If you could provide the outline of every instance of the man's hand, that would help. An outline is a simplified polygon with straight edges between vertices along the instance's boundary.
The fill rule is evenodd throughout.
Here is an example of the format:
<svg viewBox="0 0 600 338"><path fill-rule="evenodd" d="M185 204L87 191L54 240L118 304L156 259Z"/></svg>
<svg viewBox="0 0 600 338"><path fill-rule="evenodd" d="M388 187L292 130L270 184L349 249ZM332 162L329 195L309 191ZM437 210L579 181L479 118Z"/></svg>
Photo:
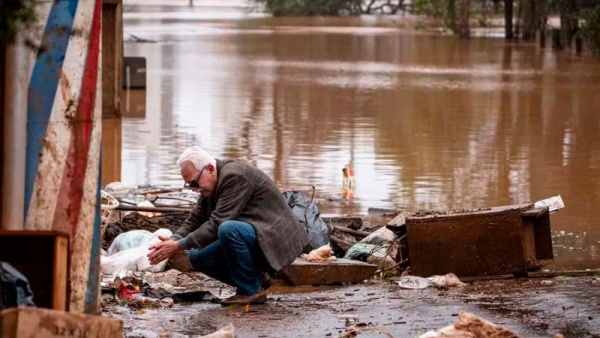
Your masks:
<svg viewBox="0 0 600 338"><path fill-rule="evenodd" d="M180 250L179 244L175 241L167 237L159 236L159 239L163 242L156 243L148 248L152 251L147 255L149 259L151 264L154 265L159 263L166 259L167 259Z"/></svg>

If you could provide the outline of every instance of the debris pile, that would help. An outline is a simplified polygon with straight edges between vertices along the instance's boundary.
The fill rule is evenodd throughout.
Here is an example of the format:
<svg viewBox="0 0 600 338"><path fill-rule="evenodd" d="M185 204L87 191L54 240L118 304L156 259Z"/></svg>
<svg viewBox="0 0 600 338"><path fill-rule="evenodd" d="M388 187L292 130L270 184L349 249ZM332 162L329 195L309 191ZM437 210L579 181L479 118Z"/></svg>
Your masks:
<svg viewBox="0 0 600 338"><path fill-rule="evenodd" d="M506 329L491 322L485 320L473 314L467 312L461 311L456 324L445 327L436 331L430 331L418 337L421 338L447 338L449 337L460 338L500 337L507 338L519 338L519 336Z"/></svg>

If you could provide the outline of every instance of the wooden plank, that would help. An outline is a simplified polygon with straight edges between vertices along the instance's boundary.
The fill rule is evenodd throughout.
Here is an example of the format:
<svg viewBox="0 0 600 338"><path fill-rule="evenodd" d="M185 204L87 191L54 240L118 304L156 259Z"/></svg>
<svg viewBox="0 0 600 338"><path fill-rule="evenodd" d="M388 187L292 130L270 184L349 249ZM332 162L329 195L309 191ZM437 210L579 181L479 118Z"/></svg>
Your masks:
<svg viewBox="0 0 600 338"><path fill-rule="evenodd" d="M113 118L122 116L121 104L122 98L122 77L123 43L123 31L122 6L119 2L103 1L102 8L102 113L104 118Z"/></svg>
<svg viewBox="0 0 600 338"><path fill-rule="evenodd" d="M3 310L0 313L0 336L4 338L44 338L67 337L106 338L122 338L123 323L120 321L99 316L76 314L55 310L27 307L20 307Z"/></svg>
<svg viewBox="0 0 600 338"><path fill-rule="evenodd" d="M291 283L297 286L302 285L322 285L342 283L359 283L373 276L377 268L376 265L354 260L340 259L330 262L308 262L301 258L297 258L294 262L282 270L283 274L289 279Z"/></svg>
<svg viewBox="0 0 600 338"><path fill-rule="evenodd" d="M101 185L104 186L112 182L121 181L122 138L122 120L119 118L104 118L102 121L102 157L101 172L102 180Z"/></svg>
<svg viewBox="0 0 600 338"><path fill-rule="evenodd" d="M69 266L68 262L69 256L69 247L68 238L61 236L54 237L55 242L54 251L53 280L52 284L53 288L52 297L53 309L66 311L68 309L67 294L68 270Z"/></svg>

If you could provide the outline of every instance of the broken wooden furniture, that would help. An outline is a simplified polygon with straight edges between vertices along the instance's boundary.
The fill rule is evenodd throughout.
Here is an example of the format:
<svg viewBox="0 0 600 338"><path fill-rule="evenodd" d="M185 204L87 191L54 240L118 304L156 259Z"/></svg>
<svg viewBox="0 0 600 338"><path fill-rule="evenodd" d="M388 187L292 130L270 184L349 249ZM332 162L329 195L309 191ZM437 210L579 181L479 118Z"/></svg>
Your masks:
<svg viewBox="0 0 600 338"><path fill-rule="evenodd" d="M292 284L296 286L305 285L323 285L345 283L359 283L371 277L375 272L378 266L359 261L343 259L338 259L334 261L318 262L309 262L301 258L297 258L292 264L284 268L282 272Z"/></svg>
<svg viewBox="0 0 600 338"><path fill-rule="evenodd" d="M424 277L453 273L459 276L523 275L532 270L539 269L543 261L553 259L552 241L548 208L534 208L532 204L527 204L443 213L435 212L406 215L405 228L411 274Z"/></svg>
<svg viewBox="0 0 600 338"><path fill-rule="evenodd" d="M55 231L0 231L0 260L10 264L27 278L33 293L33 300L38 307L67 311L68 307L67 291L69 270L69 238L66 234Z"/></svg>

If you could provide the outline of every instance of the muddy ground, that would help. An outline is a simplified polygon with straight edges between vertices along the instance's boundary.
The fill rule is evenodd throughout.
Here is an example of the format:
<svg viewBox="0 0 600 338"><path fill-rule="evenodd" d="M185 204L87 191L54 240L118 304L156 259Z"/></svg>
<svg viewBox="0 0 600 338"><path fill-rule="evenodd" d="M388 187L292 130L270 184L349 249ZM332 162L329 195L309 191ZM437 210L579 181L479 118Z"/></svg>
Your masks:
<svg viewBox="0 0 600 338"><path fill-rule="evenodd" d="M277 281L269 291L269 299L266 304L251 306L248 312L245 307L225 307L209 302L186 304L176 304L171 308L154 309L148 308L136 308L114 302L104 303L103 315L123 320L125 334L135 329L148 329L164 336L197 336L211 333L231 323L236 327L236 337L338 337L354 325L368 325L385 331L396 337L415 337L430 330L438 329L455 322L460 311L468 311L501 325L524 337L554 337L558 332L567 337L600 337L600 283L594 276L566 277L559 276L552 278L527 278L475 282L461 288L412 290L402 289L391 281L371 280L362 284L337 286L305 287L290 287L283 281ZM227 297L232 290L208 279L201 278L196 283L215 294ZM376 337L382 335L374 333L360 333L365 337Z"/></svg>

